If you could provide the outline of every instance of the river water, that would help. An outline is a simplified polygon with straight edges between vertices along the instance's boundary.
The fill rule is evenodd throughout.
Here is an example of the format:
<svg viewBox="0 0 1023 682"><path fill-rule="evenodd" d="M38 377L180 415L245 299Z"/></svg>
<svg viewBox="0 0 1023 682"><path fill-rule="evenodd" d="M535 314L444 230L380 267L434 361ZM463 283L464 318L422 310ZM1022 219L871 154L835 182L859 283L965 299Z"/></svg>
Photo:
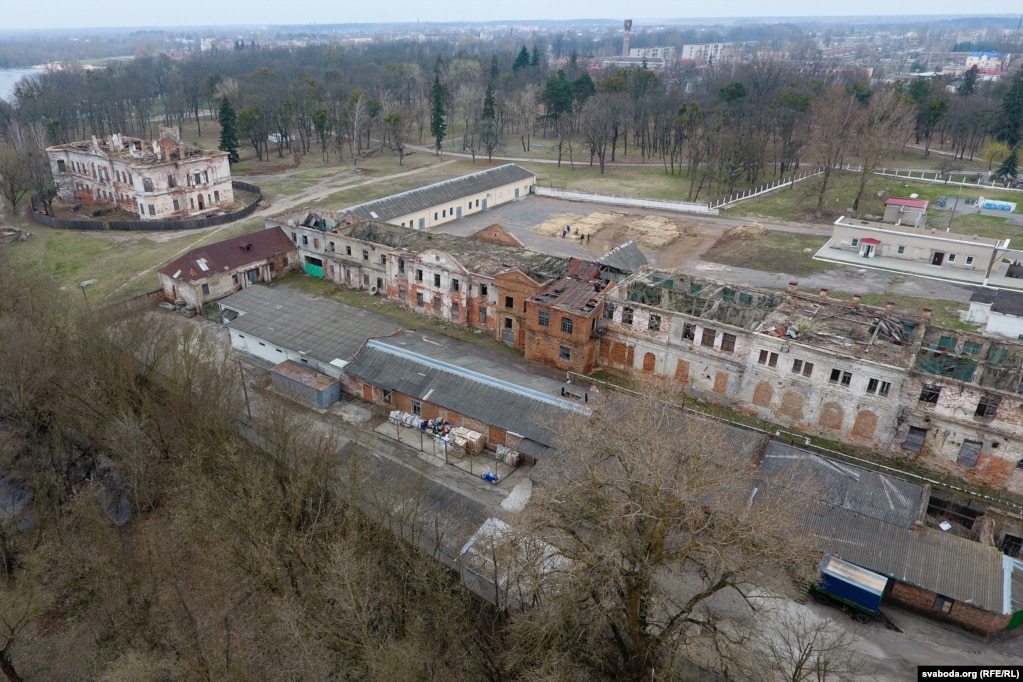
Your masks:
<svg viewBox="0 0 1023 682"><path fill-rule="evenodd" d="M22 68L18 69L0 69L0 98L12 100L15 86L22 77L33 74L42 72L44 69L36 68Z"/></svg>

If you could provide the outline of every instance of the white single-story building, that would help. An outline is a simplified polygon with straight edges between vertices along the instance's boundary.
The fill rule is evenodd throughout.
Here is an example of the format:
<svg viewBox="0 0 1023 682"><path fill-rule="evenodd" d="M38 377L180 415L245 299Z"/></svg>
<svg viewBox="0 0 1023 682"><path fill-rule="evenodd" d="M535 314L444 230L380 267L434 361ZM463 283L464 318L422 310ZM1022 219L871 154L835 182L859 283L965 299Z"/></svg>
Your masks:
<svg viewBox="0 0 1023 682"><path fill-rule="evenodd" d="M1006 289L995 289L984 287L971 296L969 309L965 321L973 324L984 325L984 332L1017 339L1023 338L1023 292Z"/></svg>
<svg viewBox="0 0 1023 682"><path fill-rule="evenodd" d="M842 216L834 224L833 236L817 256L828 258L828 251L833 249L844 253L842 261L847 262L846 255L854 254L865 259L880 257L892 259L888 267L897 269L899 260L934 266L935 276L955 277L949 270L962 270L977 271L987 277L1000 274L1005 267L1001 260L1008 252L1010 239L1002 240L913 227L905 222L901 225L881 223Z"/></svg>
<svg viewBox="0 0 1023 682"><path fill-rule="evenodd" d="M423 230L521 198L533 192L536 181L534 173L514 164L506 164L495 168L455 178L340 210L337 214L340 220L351 222L361 219L376 220L414 229Z"/></svg>

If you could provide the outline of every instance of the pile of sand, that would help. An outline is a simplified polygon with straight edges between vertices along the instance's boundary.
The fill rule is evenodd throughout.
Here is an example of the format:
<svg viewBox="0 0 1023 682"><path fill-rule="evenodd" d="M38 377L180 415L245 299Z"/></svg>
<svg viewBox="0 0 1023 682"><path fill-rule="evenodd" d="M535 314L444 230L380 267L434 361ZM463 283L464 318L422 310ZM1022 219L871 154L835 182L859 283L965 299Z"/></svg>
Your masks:
<svg viewBox="0 0 1023 682"><path fill-rule="evenodd" d="M537 232L550 236L558 237L570 226L569 236L578 239L580 234L585 235L592 235L601 229L608 223L614 220L608 216L622 216L620 214L594 213L587 215L568 213L556 215L544 222L531 228Z"/></svg>
<svg viewBox="0 0 1023 682"><path fill-rule="evenodd" d="M729 230L724 234L724 239L737 240L757 240L767 235L768 230L758 223L754 222L747 225L736 227Z"/></svg>
<svg viewBox="0 0 1023 682"><path fill-rule="evenodd" d="M682 232L681 226L673 219L657 216L642 216L630 221L627 226L628 236L637 241L640 245L653 249L659 249L676 240Z"/></svg>
<svg viewBox="0 0 1023 682"><path fill-rule="evenodd" d="M632 239L642 246L651 249L658 249L676 240L683 232L683 226L674 219L656 216L645 216L612 212L596 212L585 215L568 213L559 214L532 228L535 231L549 236L560 237L567 227L571 228L566 237L579 239L580 235L590 236L606 228L613 228L626 239Z"/></svg>

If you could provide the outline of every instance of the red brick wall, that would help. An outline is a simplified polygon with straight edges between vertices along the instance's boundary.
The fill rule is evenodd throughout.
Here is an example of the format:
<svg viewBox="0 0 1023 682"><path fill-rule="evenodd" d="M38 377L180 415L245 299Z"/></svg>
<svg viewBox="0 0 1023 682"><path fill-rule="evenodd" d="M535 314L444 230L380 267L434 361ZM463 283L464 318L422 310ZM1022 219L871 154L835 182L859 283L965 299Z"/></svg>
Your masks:
<svg viewBox="0 0 1023 682"><path fill-rule="evenodd" d="M855 439L868 441L873 440L878 419L876 414L868 410L863 410L857 414L850 436Z"/></svg>
<svg viewBox="0 0 1023 682"><path fill-rule="evenodd" d="M494 310L494 327L497 338L500 339L505 329L505 319L511 317L515 343L518 348L524 348L525 344L524 324L525 314L525 303L528 298L540 290L540 286L530 278L518 271L511 271L494 276L494 286L496 290L496 304ZM506 307L506 299L510 296L514 305L510 308Z"/></svg>
<svg viewBox="0 0 1023 682"><path fill-rule="evenodd" d="M780 404L777 411L781 414L796 422L803 420L804 399L802 395L794 391L786 391L781 398Z"/></svg>
<svg viewBox="0 0 1023 682"><path fill-rule="evenodd" d="M539 304L533 301L527 301L525 317L522 322L525 330L525 356L531 360L563 369L584 373L588 373L593 370L597 361L598 339L590 332L600 309L596 309L588 315L578 314ZM561 360L560 350L563 345L570 350L570 361ZM562 330L562 318L571 319L572 329L570 333ZM544 311L549 315L547 327L539 324L539 314Z"/></svg>
<svg viewBox="0 0 1023 682"><path fill-rule="evenodd" d="M820 414L819 423L821 427L833 430L841 430L844 417L843 409L837 403L828 403L823 406Z"/></svg>
<svg viewBox="0 0 1023 682"><path fill-rule="evenodd" d="M936 619L952 622L982 634L989 635L1004 630L1012 616L989 612L959 601L954 601L948 614L933 607L939 594L906 583L894 582L889 595L893 600Z"/></svg>
<svg viewBox="0 0 1023 682"><path fill-rule="evenodd" d="M689 384L690 362L678 358L675 373L675 378L683 388Z"/></svg>
<svg viewBox="0 0 1023 682"><path fill-rule="evenodd" d="M754 390L752 400L755 405L762 407L770 407L773 397L773 386L768 382L759 382Z"/></svg>

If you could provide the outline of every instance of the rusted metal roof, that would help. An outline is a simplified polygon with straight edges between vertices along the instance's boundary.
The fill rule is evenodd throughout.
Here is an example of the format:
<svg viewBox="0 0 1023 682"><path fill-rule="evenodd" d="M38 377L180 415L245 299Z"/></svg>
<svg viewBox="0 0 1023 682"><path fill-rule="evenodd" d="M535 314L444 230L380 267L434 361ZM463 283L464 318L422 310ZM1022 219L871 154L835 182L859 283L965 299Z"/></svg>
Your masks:
<svg viewBox="0 0 1023 682"><path fill-rule="evenodd" d="M194 249L160 269L159 273L179 281L192 282L204 280L213 275L237 270L247 265L263 263L275 255L293 252L297 253L296 247L281 228L269 228Z"/></svg>
<svg viewBox="0 0 1023 682"><path fill-rule="evenodd" d="M930 203L926 200L920 199L893 197L885 201L886 205L896 205L911 208L926 209Z"/></svg>
<svg viewBox="0 0 1023 682"><path fill-rule="evenodd" d="M309 387L317 391L322 391L338 383L338 380L318 372L309 367L304 366L289 360L287 360L278 364L271 368L270 372L286 377L291 380Z"/></svg>

